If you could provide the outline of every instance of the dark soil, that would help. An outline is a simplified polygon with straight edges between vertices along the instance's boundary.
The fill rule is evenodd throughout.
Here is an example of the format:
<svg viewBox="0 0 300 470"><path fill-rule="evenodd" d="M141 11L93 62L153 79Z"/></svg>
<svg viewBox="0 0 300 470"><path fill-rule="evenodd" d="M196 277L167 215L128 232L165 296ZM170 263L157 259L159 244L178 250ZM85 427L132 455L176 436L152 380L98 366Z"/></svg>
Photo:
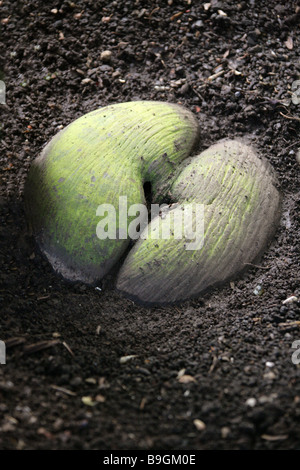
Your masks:
<svg viewBox="0 0 300 470"><path fill-rule="evenodd" d="M292 295L300 297L300 201L299 168L295 156L299 146L299 105L291 103L291 86L299 78L299 7L295 1L212 1L207 11L202 1L94 1L75 1L1 0L1 66L7 90L6 105L1 105L1 180L0 287L1 315L0 338L7 342L7 364L0 366L0 449L300 449L300 367L292 362L292 343L300 338L300 303L281 303ZM45 144L59 129L85 113L108 104L139 99L152 99L181 103L196 113L202 128L200 151L223 137L247 137L277 170L283 196L283 215L274 240L257 266L252 266L246 275L198 299L175 306L147 309L123 298L114 291L111 278L99 285L102 289L62 281L39 253L27 232L23 209L23 188L29 166ZM109 63L99 60L104 49L113 52ZM206 426L203 430L197 429L194 420L202 420ZM129 355L136 356L122 364L119 358ZM262 286L261 295L254 294L256 286Z"/></svg>

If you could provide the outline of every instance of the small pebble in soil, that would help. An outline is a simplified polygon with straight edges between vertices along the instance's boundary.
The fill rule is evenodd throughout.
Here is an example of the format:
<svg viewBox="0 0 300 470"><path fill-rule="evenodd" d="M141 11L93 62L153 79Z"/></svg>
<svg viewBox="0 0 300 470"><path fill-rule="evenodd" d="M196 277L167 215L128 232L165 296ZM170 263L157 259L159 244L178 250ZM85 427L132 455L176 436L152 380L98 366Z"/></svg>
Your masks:
<svg viewBox="0 0 300 470"><path fill-rule="evenodd" d="M201 420L199 419L195 419L193 422L193 423L198 431L202 431L206 428L206 424Z"/></svg>
<svg viewBox="0 0 300 470"><path fill-rule="evenodd" d="M102 51L100 57L101 61L106 62L106 63L111 61L112 56L112 52L108 50L104 50L106 51Z"/></svg>
<svg viewBox="0 0 300 470"><path fill-rule="evenodd" d="M231 432L229 427L228 427L225 426L221 428L221 436L224 440L225 439L229 436L230 432Z"/></svg>
<svg viewBox="0 0 300 470"><path fill-rule="evenodd" d="M270 380L274 380L276 377L275 373L271 372L273 371L269 371L265 373L263 377L265 378L263 379Z"/></svg>
<svg viewBox="0 0 300 470"><path fill-rule="evenodd" d="M255 406L257 402L256 398L250 397L252 398L248 398L246 401L246 405L250 407L254 407Z"/></svg>
<svg viewBox="0 0 300 470"><path fill-rule="evenodd" d="M264 291L262 285L257 285L253 291L254 294L258 296L262 295Z"/></svg>
<svg viewBox="0 0 300 470"><path fill-rule="evenodd" d="M274 362L268 361L265 363L266 367L267 367L271 368L275 366Z"/></svg>

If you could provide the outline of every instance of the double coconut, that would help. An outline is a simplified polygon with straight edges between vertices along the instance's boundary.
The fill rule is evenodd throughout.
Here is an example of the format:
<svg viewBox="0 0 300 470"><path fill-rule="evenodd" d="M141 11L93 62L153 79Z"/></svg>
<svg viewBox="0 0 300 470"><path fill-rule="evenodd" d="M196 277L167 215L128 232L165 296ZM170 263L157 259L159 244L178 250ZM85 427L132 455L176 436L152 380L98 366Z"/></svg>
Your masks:
<svg viewBox="0 0 300 470"><path fill-rule="evenodd" d="M148 304L160 304L181 301L198 295L205 290L234 277L260 256L274 233L280 210L280 197L274 172L266 160L260 158L250 146L235 140L226 140L213 145L200 154L194 155L199 138L199 125L194 115L183 107L169 103L146 101L137 101L107 106L82 116L57 134L34 161L29 173L25 189L25 207L29 224L40 248L56 271L68 280L77 280L92 284L98 282L127 254L117 276L116 288L132 299ZM133 244L130 230L137 220L135 210L146 206L145 183L151 184L152 202L158 205L167 202L149 222L141 217L139 221L141 228L138 239Z"/></svg>

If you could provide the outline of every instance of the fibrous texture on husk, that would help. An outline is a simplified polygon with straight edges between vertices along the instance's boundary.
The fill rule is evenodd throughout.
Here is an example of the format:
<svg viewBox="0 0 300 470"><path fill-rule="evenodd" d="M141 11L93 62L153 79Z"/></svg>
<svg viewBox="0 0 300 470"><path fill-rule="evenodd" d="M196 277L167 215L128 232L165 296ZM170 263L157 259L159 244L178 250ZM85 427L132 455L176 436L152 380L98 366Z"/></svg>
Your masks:
<svg viewBox="0 0 300 470"><path fill-rule="evenodd" d="M250 147L238 141L225 141L214 145L199 155L194 157L189 165L185 167L171 188L172 198L182 204L172 212L181 211L186 203L204 204L204 229L203 244L200 249L186 250L187 240L184 238L178 239L174 237L167 239L149 237L138 240L120 270L117 287L128 295L148 303L173 302L195 296L209 287L231 278L259 256L273 233L279 213L280 197L275 185L275 179L269 166L265 161L260 160ZM161 233L166 219L159 216L151 222ZM147 229L150 234L156 232Z"/></svg>
<svg viewBox="0 0 300 470"><path fill-rule="evenodd" d="M98 281L116 264L129 246L130 238L98 239L96 232L99 216L97 209L100 205L111 204L116 208L117 234L126 233L132 218L119 217L119 198L126 196L128 208L134 204L145 204L143 184L150 181L152 188L153 202L163 202L165 197L175 203L152 220L128 254L117 278L117 288L131 298L149 304L159 304L183 300L197 295L206 289L234 276L261 254L274 231L279 212L280 200L275 177L269 165L258 157L252 148L238 141L219 142L197 156L190 157L199 137L198 124L192 113L179 106L168 103L141 101L108 106L88 114L73 122L53 138L33 164L26 183L25 200L27 216L40 248L46 255L54 268L66 278L91 283ZM176 229L187 204L191 209L190 218L193 225L198 207L202 208L203 235L191 246L185 237L179 237ZM171 221L170 238L163 238L164 228Z"/></svg>

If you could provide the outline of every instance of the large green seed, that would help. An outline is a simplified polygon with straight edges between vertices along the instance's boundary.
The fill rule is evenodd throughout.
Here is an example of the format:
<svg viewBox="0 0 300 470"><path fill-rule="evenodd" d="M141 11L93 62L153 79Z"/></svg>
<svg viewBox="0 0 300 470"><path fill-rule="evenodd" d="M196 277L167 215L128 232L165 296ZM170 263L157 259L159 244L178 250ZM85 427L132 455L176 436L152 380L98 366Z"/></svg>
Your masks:
<svg viewBox="0 0 300 470"><path fill-rule="evenodd" d="M101 279L119 259L128 246L130 239L102 240L97 237L96 230L99 219L96 208L103 204L111 204L116 208L117 224L117 233L126 232L131 219L119 222L118 211L120 196L127 196L128 205L145 202L143 182L151 181L152 190L158 199L167 192L180 162L189 156L198 138L198 124L192 113L179 106L166 103L141 101L107 106L83 116L72 123L53 138L33 164L30 170L25 190L25 207L30 225L40 247L54 268L67 279L80 280L91 283Z"/></svg>
<svg viewBox="0 0 300 470"><path fill-rule="evenodd" d="M231 278L247 267L248 263L252 263L261 255L274 231L279 214L280 197L276 187L276 181L270 166L258 157L250 147L237 141L226 141L214 145L196 157L186 166L175 181L171 189L173 200L179 202L183 207L171 208L170 214L175 215L180 213L186 204L204 204L204 240L199 239L199 249L186 249L188 245L187 238L176 239L175 227L171 224L174 234L170 239L162 239L163 230L168 219L158 215L147 229L149 237L142 240L143 234L127 257L119 273L117 288L131 298L150 304L168 303L187 299L197 295L208 288Z"/></svg>
<svg viewBox="0 0 300 470"><path fill-rule="evenodd" d="M177 105L157 102L133 102L109 106L88 114L75 121L53 138L33 164L26 184L25 203L28 219L40 247L56 270L68 279L95 282L102 278L116 263L125 252L130 242L126 232L134 216L123 218L120 206L120 196L127 197L126 205L145 204L143 184L149 181L152 186L153 202L163 202L166 197L178 204L163 210L145 229L125 260L117 280L117 288L131 298L149 304L162 304L188 299L234 276L256 260L264 250L275 229L280 207L280 197L276 187L276 179L269 165L258 157L251 147L237 141L223 141L211 147L197 156L188 158L198 139L198 123L190 112ZM114 207L117 239L99 239L97 231L100 213L98 209L107 203ZM186 224L190 226L194 239L185 235ZM194 223L200 213L202 225L198 227ZM169 226L169 237L165 237Z"/></svg>

